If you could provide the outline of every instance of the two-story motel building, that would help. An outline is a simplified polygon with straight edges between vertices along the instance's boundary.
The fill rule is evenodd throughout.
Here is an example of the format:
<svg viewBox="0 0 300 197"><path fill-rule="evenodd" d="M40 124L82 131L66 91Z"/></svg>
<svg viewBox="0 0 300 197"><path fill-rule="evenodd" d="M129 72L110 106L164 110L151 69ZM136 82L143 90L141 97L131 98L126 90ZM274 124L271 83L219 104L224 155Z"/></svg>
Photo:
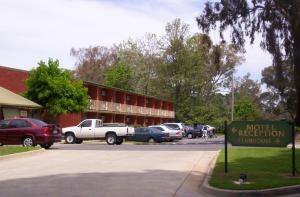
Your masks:
<svg viewBox="0 0 300 197"><path fill-rule="evenodd" d="M106 86L92 82L84 81L84 85L88 90L88 94L90 97L90 104L88 108L85 112L78 114L64 114L59 116L57 120L61 127L64 127L77 124L82 120L88 118L98 118L103 119L104 122L108 123L117 122L132 125L148 125L159 124L165 122L169 122L173 120L175 116L174 106L173 102L149 96ZM21 70L7 67L0 66L0 86L13 92L19 94L26 90L25 81L29 76L28 71Z"/></svg>

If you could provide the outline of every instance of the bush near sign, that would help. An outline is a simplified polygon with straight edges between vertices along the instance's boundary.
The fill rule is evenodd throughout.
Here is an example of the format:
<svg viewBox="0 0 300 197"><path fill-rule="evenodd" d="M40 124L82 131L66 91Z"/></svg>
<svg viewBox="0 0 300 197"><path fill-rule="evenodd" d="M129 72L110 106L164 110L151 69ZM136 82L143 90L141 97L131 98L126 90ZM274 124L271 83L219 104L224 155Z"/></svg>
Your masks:
<svg viewBox="0 0 300 197"><path fill-rule="evenodd" d="M228 137L228 141L234 146L249 146L270 147L285 147L292 142L292 128L293 128L292 124L286 121L233 121L228 127L227 133Z"/></svg>

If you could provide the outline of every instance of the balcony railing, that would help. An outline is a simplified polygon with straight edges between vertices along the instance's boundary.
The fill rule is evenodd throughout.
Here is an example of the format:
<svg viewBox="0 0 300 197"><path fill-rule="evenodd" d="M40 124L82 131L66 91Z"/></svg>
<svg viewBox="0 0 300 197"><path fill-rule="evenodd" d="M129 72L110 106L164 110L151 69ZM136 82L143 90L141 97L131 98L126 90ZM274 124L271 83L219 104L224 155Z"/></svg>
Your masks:
<svg viewBox="0 0 300 197"><path fill-rule="evenodd" d="M114 112L126 114L130 115L134 115L153 116L169 118L173 118L176 116L175 115L174 111L159 109L145 107L130 105L105 101L95 100L90 100L90 106L88 107L88 111L99 112Z"/></svg>

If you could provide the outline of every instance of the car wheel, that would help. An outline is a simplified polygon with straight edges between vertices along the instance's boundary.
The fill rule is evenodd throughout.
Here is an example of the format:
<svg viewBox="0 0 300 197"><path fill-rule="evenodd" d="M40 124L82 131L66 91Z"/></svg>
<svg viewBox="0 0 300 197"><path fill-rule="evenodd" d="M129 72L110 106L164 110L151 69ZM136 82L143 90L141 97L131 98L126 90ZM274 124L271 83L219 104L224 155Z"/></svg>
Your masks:
<svg viewBox="0 0 300 197"><path fill-rule="evenodd" d="M84 141L83 140L77 139L76 142L76 144L80 144Z"/></svg>
<svg viewBox="0 0 300 197"><path fill-rule="evenodd" d="M40 146L45 149L49 149L53 144L41 144Z"/></svg>
<svg viewBox="0 0 300 197"><path fill-rule="evenodd" d="M122 137L118 137L116 141L117 146L118 145L121 145L123 142L124 141Z"/></svg>
<svg viewBox="0 0 300 197"><path fill-rule="evenodd" d="M153 138L149 138L148 141L148 143L155 143L155 140Z"/></svg>
<svg viewBox="0 0 300 197"><path fill-rule="evenodd" d="M73 133L67 133L65 137L65 142L68 144L74 144L76 141L76 139Z"/></svg>
<svg viewBox="0 0 300 197"><path fill-rule="evenodd" d="M192 139L193 137L192 133L188 133L187 136L188 139Z"/></svg>
<svg viewBox="0 0 300 197"><path fill-rule="evenodd" d="M28 137L24 137L23 140L23 144L21 144L25 147L30 147L35 146L34 141L32 137L26 136Z"/></svg>
<svg viewBox="0 0 300 197"><path fill-rule="evenodd" d="M112 133L108 133L106 136L106 141L108 145L112 145L116 144L117 138L116 134Z"/></svg>
<svg viewBox="0 0 300 197"><path fill-rule="evenodd" d="M5 144L0 143L0 146L3 146Z"/></svg>

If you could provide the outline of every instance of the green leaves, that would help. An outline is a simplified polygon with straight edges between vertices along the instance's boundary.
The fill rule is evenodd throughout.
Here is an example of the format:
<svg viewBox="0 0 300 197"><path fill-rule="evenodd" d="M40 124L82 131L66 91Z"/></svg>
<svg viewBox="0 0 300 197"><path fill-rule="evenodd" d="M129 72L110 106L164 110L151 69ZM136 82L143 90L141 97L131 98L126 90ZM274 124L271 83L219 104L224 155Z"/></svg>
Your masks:
<svg viewBox="0 0 300 197"><path fill-rule="evenodd" d="M29 78L26 82L27 90L24 96L31 100L36 102L44 107L50 114L55 115L66 113L76 113L84 111L88 105L88 101L87 90L83 86L82 81L76 80L73 79L70 71L61 69L59 67L59 61L55 60L49 59L47 63L40 61L37 68L30 70Z"/></svg>
<svg viewBox="0 0 300 197"><path fill-rule="evenodd" d="M130 83L132 76L132 70L128 67L122 64L118 64L115 66L107 69L105 73L105 81L106 85L122 89L127 90L132 90L132 87Z"/></svg>

